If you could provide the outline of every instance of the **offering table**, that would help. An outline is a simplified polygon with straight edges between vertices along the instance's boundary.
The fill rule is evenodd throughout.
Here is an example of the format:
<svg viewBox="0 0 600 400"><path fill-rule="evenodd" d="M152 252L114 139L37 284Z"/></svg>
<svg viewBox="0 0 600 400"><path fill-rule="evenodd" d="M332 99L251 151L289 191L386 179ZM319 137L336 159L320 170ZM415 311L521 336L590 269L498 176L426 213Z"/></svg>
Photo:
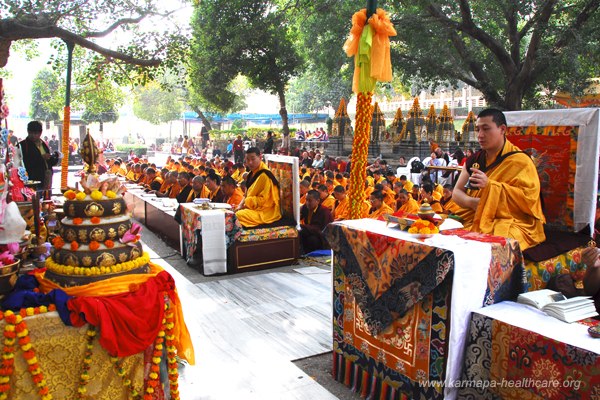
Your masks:
<svg viewBox="0 0 600 400"><path fill-rule="evenodd" d="M414 235L389 227L382 221L364 219L331 223L327 229L328 240L333 250L333 375L339 381L351 387L365 397L383 399L404 397L436 399L457 397L455 388L427 385L433 381L453 381L460 378L465 344L471 312L483 306L514 298L524 290L524 276L521 253L517 241L458 230L450 231L420 240Z"/></svg>

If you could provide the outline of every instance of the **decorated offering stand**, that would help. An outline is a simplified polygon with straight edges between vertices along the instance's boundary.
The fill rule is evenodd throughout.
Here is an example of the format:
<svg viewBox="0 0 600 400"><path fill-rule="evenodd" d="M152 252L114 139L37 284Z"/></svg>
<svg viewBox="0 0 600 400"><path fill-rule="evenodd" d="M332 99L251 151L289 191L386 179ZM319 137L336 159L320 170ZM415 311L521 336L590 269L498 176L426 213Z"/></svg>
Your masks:
<svg viewBox="0 0 600 400"><path fill-rule="evenodd" d="M97 176L94 167L99 152L89 133L82 146L82 156L88 167L81 180L83 190L67 189L64 193L64 217L60 222L50 203L40 203L34 193L28 206L22 203L21 211L16 203L3 204L0 235L0 289L3 296L0 326L4 333L4 353L0 374L0 398L29 398L33 393L44 399L59 398L132 399L164 399L167 387L171 399L179 399L177 357L194 364L194 353L173 278L159 266L152 262L140 243L140 226L131 222L118 178ZM23 214L34 221L33 232L26 233ZM17 275L20 263L31 265L32 272ZM1 174L5 183L8 175Z"/></svg>

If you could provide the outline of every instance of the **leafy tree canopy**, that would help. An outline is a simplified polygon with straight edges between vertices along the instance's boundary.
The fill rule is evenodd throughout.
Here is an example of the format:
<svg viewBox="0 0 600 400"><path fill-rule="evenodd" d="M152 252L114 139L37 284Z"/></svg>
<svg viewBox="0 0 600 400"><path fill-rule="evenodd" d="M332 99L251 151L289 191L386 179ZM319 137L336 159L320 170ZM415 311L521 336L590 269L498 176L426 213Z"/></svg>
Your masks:
<svg viewBox="0 0 600 400"><path fill-rule="evenodd" d="M415 77L428 86L461 81L480 90L490 104L510 110L539 106L539 93L544 90L551 92L558 89L580 92L587 84L586 79L600 74L600 0L530 0L526 1L502 0L475 1L471 0L418 1L394 0L388 3L398 34L393 45L392 57L396 72L400 73L405 82L414 82Z"/></svg>
<svg viewBox="0 0 600 400"><path fill-rule="evenodd" d="M144 80L155 73L159 65L163 68L168 68L183 54L182 50L187 44L186 33L180 29L185 25L172 20L173 14L179 6L172 7L173 2L158 2L143 0L95 0L33 0L25 2L16 0L0 0L0 67L6 65L12 43L27 39L55 38L74 43L76 47L81 47L89 50L95 71L118 72L112 76L116 79L133 76L137 79ZM106 45L109 39L111 46Z"/></svg>
<svg viewBox="0 0 600 400"><path fill-rule="evenodd" d="M102 128L104 122L116 122L119 116L118 110L124 102L124 95L120 88L108 80L102 80L94 84L89 84L78 88L78 98L80 99L84 109L82 116L83 120L89 123L94 122L99 122Z"/></svg>
<svg viewBox="0 0 600 400"><path fill-rule="evenodd" d="M56 121L60 120L60 114L63 108L64 100L65 83L49 68L40 70L32 82L31 97L30 114L33 119L44 121Z"/></svg>
<svg viewBox="0 0 600 400"><path fill-rule="evenodd" d="M279 11L276 1L238 0L208 0L197 3L192 20L193 39L192 41L189 73L192 90L215 107L222 110L230 109L236 101L236 94L230 90L229 83L240 73L248 78L252 86L277 95L279 99L284 132L287 128L287 113L285 99L285 89L290 79L299 72L302 61L294 45L284 13Z"/></svg>
<svg viewBox="0 0 600 400"><path fill-rule="evenodd" d="M152 81L145 85L136 88L133 109L135 115L139 118L150 122L155 125L172 121L180 118L183 108L181 97L174 91L169 91L162 88L159 83Z"/></svg>

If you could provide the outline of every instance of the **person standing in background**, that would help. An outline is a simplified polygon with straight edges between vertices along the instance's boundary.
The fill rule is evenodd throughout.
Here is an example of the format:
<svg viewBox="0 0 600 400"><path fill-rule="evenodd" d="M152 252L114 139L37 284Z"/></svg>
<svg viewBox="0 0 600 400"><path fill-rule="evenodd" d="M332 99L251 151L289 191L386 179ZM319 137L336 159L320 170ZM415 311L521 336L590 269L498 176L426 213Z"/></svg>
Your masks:
<svg viewBox="0 0 600 400"><path fill-rule="evenodd" d="M273 150L274 142L273 136L273 132L272 131L268 131L267 134L267 139L264 148L264 154L272 154Z"/></svg>
<svg viewBox="0 0 600 400"><path fill-rule="evenodd" d="M24 164L30 180L41 182L36 186L37 190L46 190L50 189L52 181L52 167L58 164L59 157L57 152L51 153L47 144L41 140L41 137L43 129L42 124L38 121L30 121L27 126L28 137L19 143L21 150Z"/></svg>

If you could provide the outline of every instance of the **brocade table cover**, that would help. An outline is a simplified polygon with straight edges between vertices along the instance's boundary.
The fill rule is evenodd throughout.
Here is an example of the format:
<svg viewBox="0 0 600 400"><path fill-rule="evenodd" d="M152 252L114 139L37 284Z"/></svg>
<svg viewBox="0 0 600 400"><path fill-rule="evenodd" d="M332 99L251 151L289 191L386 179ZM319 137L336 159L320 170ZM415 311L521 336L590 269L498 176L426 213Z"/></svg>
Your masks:
<svg viewBox="0 0 600 400"><path fill-rule="evenodd" d="M78 328L65 326L56 311L24 318L35 354L48 385L49 393L56 399L76 399L85 355L87 338L87 325ZM89 373L90 379L86 387L86 398L113 400L128 398L128 390L111 362L107 353L100 345L97 337L93 342L93 348ZM40 399L39 389L34 382L22 350L17 343L14 355L14 373L10 376L8 398L21 400ZM143 393L144 385L144 374L150 370L152 351L150 347L147 352L124 358L123 367L126 379L130 379L139 393ZM162 391L157 390L153 398L163 399L164 395ZM5 320L0 322L0 329L4 332Z"/></svg>
<svg viewBox="0 0 600 400"><path fill-rule="evenodd" d="M489 304L508 299L514 299L524 288L524 275L521 255L517 241L485 235L472 235L465 231L454 231L421 240L412 235L387 226L386 222L364 219L330 224L327 229L327 236L333 251L333 346L334 350L333 371L335 378L369 399L427 398L431 399L456 397L456 389L422 385L423 381L452 381L460 378L465 339L468 329L470 312Z"/></svg>
<svg viewBox="0 0 600 400"><path fill-rule="evenodd" d="M196 231L202 231L202 223L201 216L202 210L192 203L185 203L180 205L181 209L182 229L182 234L184 242L183 247L185 250L185 254L188 260L192 257L196 249L198 241ZM222 210L225 214L225 239L227 248L233 244L241 235L242 231L242 227L236 217L234 212L230 210Z"/></svg>
<svg viewBox="0 0 600 400"><path fill-rule="evenodd" d="M542 399L546 400L563 399L600 399L600 340L592 338L587 332L589 325L598 324L600 321L590 320L569 324L565 323L531 307L511 302L503 302L480 310L472 314L465 356L465 364L462 378L459 382L459 399Z"/></svg>

